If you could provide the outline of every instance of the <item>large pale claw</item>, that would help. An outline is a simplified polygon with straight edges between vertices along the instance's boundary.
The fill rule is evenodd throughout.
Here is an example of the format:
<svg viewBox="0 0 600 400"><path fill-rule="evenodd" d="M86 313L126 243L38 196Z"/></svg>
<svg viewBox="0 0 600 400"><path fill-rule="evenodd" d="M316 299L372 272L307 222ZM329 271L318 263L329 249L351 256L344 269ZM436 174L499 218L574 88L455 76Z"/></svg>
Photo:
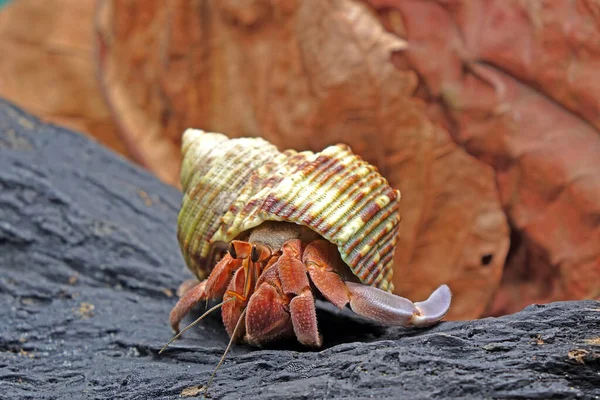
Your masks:
<svg viewBox="0 0 600 400"><path fill-rule="evenodd" d="M415 303L416 308L419 310L419 315L412 318L412 324L417 327L425 327L433 325L442 319L449 310L452 296L451 292L448 286L444 284L439 287L431 294L427 300Z"/></svg>
<svg viewBox="0 0 600 400"><path fill-rule="evenodd" d="M443 318L449 309L451 300L451 292L447 285L443 285L434 291L426 301L414 303L407 299L370 286L350 282L346 282L350 295L350 306L354 312L366 318L380 322L387 325L395 325L425 327L433 325Z"/></svg>

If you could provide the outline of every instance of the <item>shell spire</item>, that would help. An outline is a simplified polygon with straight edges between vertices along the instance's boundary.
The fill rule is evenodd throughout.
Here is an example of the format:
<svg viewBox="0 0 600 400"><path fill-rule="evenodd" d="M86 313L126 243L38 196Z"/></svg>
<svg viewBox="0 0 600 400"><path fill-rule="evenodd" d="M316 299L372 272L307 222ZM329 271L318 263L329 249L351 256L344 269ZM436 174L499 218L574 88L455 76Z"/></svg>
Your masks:
<svg viewBox="0 0 600 400"><path fill-rule="evenodd" d="M342 259L362 283L392 292L393 261L400 219L399 208L400 192L391 188L388 182L374 167L352 152L347 145L332 145L318 153L289 150L280 153L271 143L259 138L229 139L221 134L189 129L183 135L183 161L181 179L184 192L183 204L179 217L179 234L180 245L188 266L202 280L211 269L209 253L212 246L219 242L228 242L266 221L284 221L306 226L337 246Z"/></svg>

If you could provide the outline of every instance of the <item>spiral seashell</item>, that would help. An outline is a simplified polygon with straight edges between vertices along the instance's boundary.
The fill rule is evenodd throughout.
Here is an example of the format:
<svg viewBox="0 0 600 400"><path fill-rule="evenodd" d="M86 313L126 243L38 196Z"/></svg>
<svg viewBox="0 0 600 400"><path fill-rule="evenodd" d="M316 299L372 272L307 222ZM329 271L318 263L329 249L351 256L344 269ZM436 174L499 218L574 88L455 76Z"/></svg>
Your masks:
<svg viewBox="0 0 600 400"><path fill-rule="evenodd" d="M380 175L376 168L363 160L346 145L332 145L319 152L286 150L281 152L273 145L260 138L228 139L225 135L189 129L184 132L182 145L183 159L181 178L184 196L178 222L178 238L186 263L199 279L206 278L213 266L211 250L217 243L228 242L266 221L284 221L306 226L337 247L342 259L362 283L392 292L393 259L398 232L400 192L391 188L385 178Z"/></svg>

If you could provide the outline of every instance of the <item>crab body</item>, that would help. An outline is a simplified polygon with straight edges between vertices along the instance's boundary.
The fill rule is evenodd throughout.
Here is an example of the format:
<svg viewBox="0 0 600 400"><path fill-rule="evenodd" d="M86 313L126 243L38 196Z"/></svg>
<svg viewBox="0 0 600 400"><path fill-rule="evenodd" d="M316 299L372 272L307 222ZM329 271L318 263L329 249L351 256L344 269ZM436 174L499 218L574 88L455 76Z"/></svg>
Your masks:
<svg viewBox="0 0 600 400"><path fill-rule="evenodd" d="M348 306L359 315L389 325L428 326L439 321L448 311L451 295L447 286L442 285L425 302L417 303L392 294L393 257L400 218L398 207L400 196L375 169L343 145L331 146L319 153L287 151L279 152L273 145L259 138L228 139L224 135L189 129L184 133L182 179L184 198L179 218L178 238L187 265L200 281L193 286L182 284L182 296L170 315L171 326L178 332L180 321L198 302L223 298L222 316L227 332L234 341L242 341L258 346L293 335L305 346L321 347L322 339L317 327L315 296L321 296L341 309Z"/></svg>

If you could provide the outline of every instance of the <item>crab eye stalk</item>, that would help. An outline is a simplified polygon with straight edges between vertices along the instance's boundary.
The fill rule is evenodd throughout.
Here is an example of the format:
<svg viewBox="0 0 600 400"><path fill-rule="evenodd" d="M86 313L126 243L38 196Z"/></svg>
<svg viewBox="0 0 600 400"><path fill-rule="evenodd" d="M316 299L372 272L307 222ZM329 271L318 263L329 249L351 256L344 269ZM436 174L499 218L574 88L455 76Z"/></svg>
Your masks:
<svg viewBox="0 0 600 400"><path fill-rule="evenodd" d="M229 246L228 251L230 255L233 259L237 259L237 256L234 244L231 242Z"/></svg>
<svg viewBox="0 0 600 400"><path fill-rule="evenodd" d="M228 251L232 258L237 259L245 259L250 258L253 251L253 247L250 243L243 241L238 240L234 240L230 243Z"/></svg>
<svg viewBox="0 0 600 400"><path fill-rule="evenodd" d="M260 255L258 251L256 246L253 246L252 249L251 253L251 257L250 257L252 262L255 263L259 261L259 257Z"/></svg>
<svg viewBox="0 0 600 400"><path fill-rule="evenodd" d="M255 243L253 247L251 255L251 260L254 262L263 262L269 260L273 254L273 252L270 247L267 246L259 243Z"/></svg>

